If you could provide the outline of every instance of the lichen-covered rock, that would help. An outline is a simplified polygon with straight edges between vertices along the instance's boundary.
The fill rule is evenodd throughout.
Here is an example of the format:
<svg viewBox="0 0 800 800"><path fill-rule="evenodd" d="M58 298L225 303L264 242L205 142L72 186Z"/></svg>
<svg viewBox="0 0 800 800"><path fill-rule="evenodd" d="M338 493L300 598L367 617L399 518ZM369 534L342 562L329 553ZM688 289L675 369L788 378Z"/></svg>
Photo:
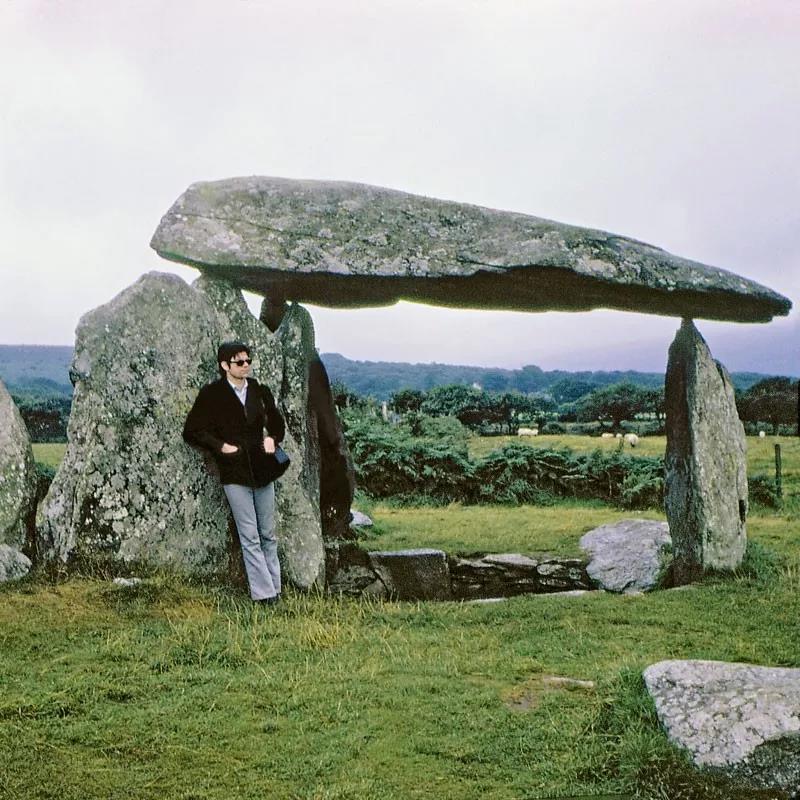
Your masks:
<svg viewBox="0 0 800 800"><path fill-rule="evenodd" d="M363 184L259 177L248 177L192 184L164 216L150 244L163 257L190 265L252 291L327 306L351 307L390 304L402 299L448 306L522 310L615 308L664 314L742 321L763 320L788 313L792 302L767 288L728 272L677 257L655 247L626 237L519 214L423 197Z"/></svg>
<svg viewBox="0 0 800 800"><path fill-rule="evenodd" d="M217 378L216 349L221 340L235 338L254 344L254 373L272 388L281 407L284 393L288 398L287 419L295 412L296 381L285 377L285 349L248 311L239 291L224 283L205 280L190 288L177 276L150 273L105 305L85 315L78 326L72 372L75 389L65 457L37 516L38 534L43 555L53 558L162 566L198 574L220 573L228 570L230 517L226 500L209 460L182 442L182 425L201 385ZM286 500L279 500L280 529L288 579L305 589L320 577L323 561L319 525L309 507L317 490L312 475L304 475L310 486L285 490L303 470L302 440L287 437L286 448L293 460L294 473L287 473L277 488L277 497L290 492L298 507L305 497L305 508L293 517L284 511ZM295 558L298 542L309 542L307 521L318 544L309 559L304 552Z"/></svg>
<svg viewBox="0 0 800 800"><path fill-rule="evenodd" d="M596 528L582 536L579 545L591 557L586 569L589 576L604 590L628 594L649 591L662 585L668 573L672 558L672 546L668 523L641 519L625 519Z"/></svg>
<svg viewBox="0 0 800 800"><path fill-rule="evenodd" d="M210 303L175 276L150 272L107 304L84 315L78 326L71 375L75 387L65 456L36 517L40 550L45 559L138 562L200 573L218 572L226 568L228 516L221 488L181 437L183 421L200 386L214 378L220 321Z"/></svg>
<svg viewBox="0 0 800 800"><path fill-rule="evenodd" d="M19 580L27 575L32 565L30 559L23 553L19 550L7 544L0 544L0 583L13 580Z"/></svg>
<svg viewBox="0 0 800 800"><path fill-rule="evenodd" d="M705 342L691 321L685 320L670 347L665 386L667 447L665 461L665 506L674 548L674 582L680 584L690 582L709 570L732 570L741 564L746 545L745 523L747 510L746 440L743 427L737 412L732 382L725 368L713 359Z"/></svg>
<svg viewBox="0 0 800 800"><path fill-rule="evenodd" d="M656 663L644 671L645 684L654 702L659 719L673 743L688 750L696 766L718 770L742 784L758 788L796 790L800 784L800 669L773 668L737 663L674 660Z"/></svg>
<svg viewBox="0 0 800 800"><path fill-rule="evenodd" d="M22 550L31 544L33 514L37 496L37 474L29 436L24 422L4 384L0 380L0 544L6 544L17 550Z"/></svg>
<svg viewBox="0 0 800 800"><path fill-rule="evenodd" d="M362 512L355 509L351 509L351 519L349 523L351 527L373 527L373 520L367 515Z"/></svg>
<svg viewBox="0 0 800 800"><path fill-rule="evenodd" d="M257 376L270 387L286 423L286 435L282 445L291 458L289 469L276 484L276 523L281 564L288 580L296 587L306 589L323 580L325 560L320 516L319 480L320 462L316 421L309 404L309 363L318 358L315 347L313 323L307 310L295 303L282 309L281 317L274 332L250 313L240 292L231 289L230 284L201 277L192 286L207 297L223 319L224 338L237 338L253 346L253 356L260 355Z"/></svg>

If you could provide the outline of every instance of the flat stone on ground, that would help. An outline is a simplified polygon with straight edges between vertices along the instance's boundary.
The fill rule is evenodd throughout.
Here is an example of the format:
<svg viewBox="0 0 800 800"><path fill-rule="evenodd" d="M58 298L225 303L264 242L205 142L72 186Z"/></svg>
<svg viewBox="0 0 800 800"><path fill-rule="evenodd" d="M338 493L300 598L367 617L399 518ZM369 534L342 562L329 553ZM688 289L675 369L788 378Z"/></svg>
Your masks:
<svg viewBox="0 0 800 800"><path fill-rule="evenodd" d="M800 787L800 669L774 668L739 663L693 660L670 660L651 665L644 672L645 683L654 702L659 719L673 743L688 750L696 766L716 769L736 780L755 787L794 790Z"/></svg>

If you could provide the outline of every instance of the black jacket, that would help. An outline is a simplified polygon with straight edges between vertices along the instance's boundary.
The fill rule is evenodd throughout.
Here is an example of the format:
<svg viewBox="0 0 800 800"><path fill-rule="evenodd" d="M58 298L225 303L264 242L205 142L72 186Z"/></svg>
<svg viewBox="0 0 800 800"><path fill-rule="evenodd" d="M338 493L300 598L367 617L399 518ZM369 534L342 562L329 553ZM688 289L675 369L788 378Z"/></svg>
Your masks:
<svg viewBox="0 0 800 800"><path fill-rule="evenodd" d="M218 466L222 483L259 487L268 485L280 471L274 456L265 452L262 445L265 432L279 444L285 435L285 424L269 389L248 377L246 404L244 407L225 377L201 388L184 426L183 437L186 442L204 448L212 454ZM238 447L238 451L230 454L221 453L224 442Z"/></svg>

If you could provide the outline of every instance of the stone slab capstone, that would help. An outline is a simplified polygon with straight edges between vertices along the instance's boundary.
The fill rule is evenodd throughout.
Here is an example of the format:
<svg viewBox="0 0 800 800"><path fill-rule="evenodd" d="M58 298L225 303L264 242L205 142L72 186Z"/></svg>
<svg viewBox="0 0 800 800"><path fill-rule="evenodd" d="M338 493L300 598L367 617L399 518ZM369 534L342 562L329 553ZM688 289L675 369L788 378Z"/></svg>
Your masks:
<svg viewBox="0 0 800 800"><path fill-rule="evenodd" d="M392 304L402 299L445 306L533 311L611 308L669 315L739 321L763 321L788 313L792 302L768 288L727 271L674 256L661 249L627 237L521 214L425 197L363 184L265 177L245 177L192 184L162 218L150 244L163 258L188 264L254 292L332 307L356 307Z"/></svg>
<svg viewBox="0 0 800 800"><path fill-rule="evenodd" d="M586 569L589 576L601 588L607 591L630 594L649 591L662 585L672 562L672 545L668 523L641 519L626 519L598 527L582 536L579 543L590 559Z"/></svg>
<svg viewBox="0 0 800 800"><path fill-rule="evenodd" d="M697 766L720 771L739 782L759 788L794 790L800 786L800 669L774 668L738 663L695 660L669 660L650 665L644 672L644 679L660 720L672 742L688 751Z"/></svg>
<svg viewBox="0 0 800 800"><path fill-rule="evenodd" d="M33 532L33 516L36 502L38 482L30 439L26 426L12 398L4 384L0 380L0 543L20 551L32 544Z"/></svg>
<svg viewBox="0 0 800 800"><path fill-rule="evenodd" d="M690 582L710 570L732 570L740 565L746 548L746 520L748 497L745 432L737 411L732 382L725 368L713 358L706 343L692 322L683 322L670 348L665 383L666 428L665 483L665 508L674 547L673 577L677 585Z"/></svg>

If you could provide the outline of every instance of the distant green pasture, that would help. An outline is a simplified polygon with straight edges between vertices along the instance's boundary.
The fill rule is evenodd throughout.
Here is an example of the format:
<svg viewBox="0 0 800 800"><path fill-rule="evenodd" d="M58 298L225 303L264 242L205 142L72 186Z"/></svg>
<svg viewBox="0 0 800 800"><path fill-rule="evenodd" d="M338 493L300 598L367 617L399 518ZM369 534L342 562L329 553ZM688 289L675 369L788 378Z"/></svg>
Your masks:
<svg viewBox="0 0 800 800"><path fill-rule="evenodd" d="M53 468L57 468L60 464L67 447L66 443L33 443L32 446L35 460Z"/></svg>

